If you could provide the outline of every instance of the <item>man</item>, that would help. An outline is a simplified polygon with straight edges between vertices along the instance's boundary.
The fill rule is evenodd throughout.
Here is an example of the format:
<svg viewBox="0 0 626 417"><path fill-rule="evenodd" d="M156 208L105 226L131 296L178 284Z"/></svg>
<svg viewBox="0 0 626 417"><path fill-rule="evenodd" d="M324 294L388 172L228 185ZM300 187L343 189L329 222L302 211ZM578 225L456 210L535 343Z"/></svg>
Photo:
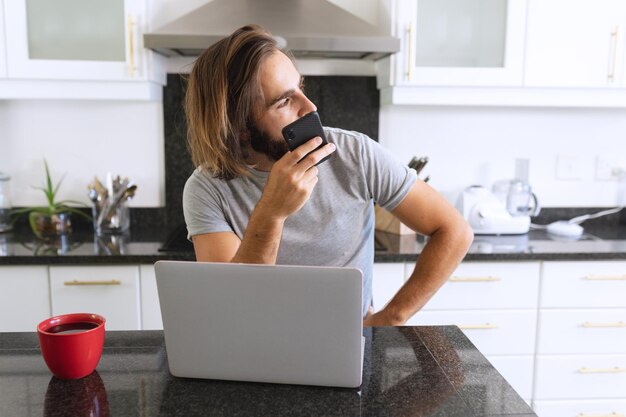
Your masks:
<svg viewBox="0 0 626 417"><path fill-rule="evenodd" d="M241 28L209 48L197 59L189 77L185 100L189 147L196 170L187 181L183 195L184 215L198 261L279 264L351 266L360 268L364 275L363 307L364 325L401 325L424 305L445 281L464 256L473 238L471 230L460 214L435 191L417 178L415 172L397 161L387 150L364 135L333 128L324 128L329 144L317 149L322 139L314 138L290 152L281 134L283 127L317 108L303 93L302 78L289 57L279 50L271 35L258 26L251 25ZM375 313L371 310L374 219L374 202L389 210L405 224L420 233L430 236L409 279L385 308ZM329 159L318 166L315 164L329 155Z"/></svg>

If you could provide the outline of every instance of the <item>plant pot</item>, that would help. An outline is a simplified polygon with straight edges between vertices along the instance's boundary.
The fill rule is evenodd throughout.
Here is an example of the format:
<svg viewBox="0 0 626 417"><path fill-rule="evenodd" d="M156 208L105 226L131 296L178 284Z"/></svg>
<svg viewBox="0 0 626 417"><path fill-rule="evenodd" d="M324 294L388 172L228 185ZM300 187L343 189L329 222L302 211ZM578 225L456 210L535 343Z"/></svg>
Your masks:
<svg viewBox="0 0 626 417"><path fill-rule="evenodd" d="M50 215L45 213L35 212L31 212L29 215L29 222L32 230L35 235L41 237L68 234L71 232L71 228L70 213L58 213Z"/></svg>

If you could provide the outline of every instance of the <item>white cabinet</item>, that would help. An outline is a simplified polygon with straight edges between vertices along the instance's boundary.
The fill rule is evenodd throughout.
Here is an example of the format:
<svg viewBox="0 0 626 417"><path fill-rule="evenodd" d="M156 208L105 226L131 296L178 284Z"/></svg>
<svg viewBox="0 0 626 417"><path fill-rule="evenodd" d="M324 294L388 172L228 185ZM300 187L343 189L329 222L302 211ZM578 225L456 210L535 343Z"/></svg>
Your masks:
<svg viewBox="0 0 626 417"><path fill-rule="evenodd" d="M623 412L626 401L626 300L626 261L596 261L562 262L544 262L540 294L539 325L536 358L536 380L533 397L538 414L542 417L562 415L569 410L575 410L583 415L600 415L607 412Z"/></svg>
<svg viewBox="0 0 626 417"><path fill-rule="evenodd" d="M142 330L162 330L163 328L160 306L156 282L156 278L155 274L154 265L140 265L141 289Z"/></svg>
<svg viewBox="0 0 626 417"><path fill-rule="evenodd" d="M87 98L160 100L165 79L164 63L159 56L143 47L142 34L147 26L146 0L117 0L104 2L96 0L65 0L57 2L50 2L43 0L12 0L4 2L4 15L7 80L0 87L0 98Z"/></svg>
<svg viewBox="0 0 626 417"><path fill-rule="evenodd" d="M7 74L6 63L6 46L4 33L3 0L0 0L0 79L6 78Z"/></svg>
<svg viewBox="0 0 626 417"><path fill-rule="evenodd" d="M566 87L587 88L626 87L624 76L624 54L626 50L626 3L622 0L529 0L525 78L525 86L542 87Z"/></svg>
<svg viewBox="0 0 626 417"><path fill-rule="evenodd" d="M49 268L52 305L52 314L55 315L78 312L89 312L103 315L107 319L106 328L110 330L141 330L140 288L139 283L139 266L52 266Z"/></svg>
<svg viewBox="0 0 626 417"><path fill-rule="evenodd" d="M381 310L393 297L404 283L405 279L405 267L404 263L375 263L373 267L373 280L372 284L373 306L375 311Z"/></svg>
<svg viewBox="0 0 626 417"><path fill-rule="evenodd" d="M587 400L565 401L555 400L557 401L535 401L533 409L539 416L552 417L618 417L626 415L626 400Z"/></svg>
<svg viewBox="0 0 626 417"><path fill-rule="evenodd" d="M48 268L44 266L1 266L0 271L0 332L26 331L35 333L38 323L49 317L51 313L48 280Z"/></svg>
<svg viewBox="0 0 626 417"><path fill-rule="evenodd" d="M523 58L526 0L416 0L416 1L396 1L396 17L395 35L402 40L402 52L395 55L388 85L429 86L495 86L499 85L518 86L522 85Z"/></svg>

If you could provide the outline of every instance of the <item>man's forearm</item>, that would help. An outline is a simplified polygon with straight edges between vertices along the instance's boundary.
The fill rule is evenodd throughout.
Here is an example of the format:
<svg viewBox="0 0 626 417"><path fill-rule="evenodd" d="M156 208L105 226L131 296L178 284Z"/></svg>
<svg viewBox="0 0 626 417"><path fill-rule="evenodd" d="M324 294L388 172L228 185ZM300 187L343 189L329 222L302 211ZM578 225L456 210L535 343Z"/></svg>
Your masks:
<svg viewBox="0 0 626 417"><path fill-rule="evenodd" d="M384 309L384 315L396 324L402 324L423 307L444 283L450 275L454 271L465 255L472 241L471 229L463 225L459 227L455 225L444 229L440 229L431 236L421 252L413 272L407 281Z"/></svg>
<svg viewBox="0 0 626 417"><path fill-rule="evenodd" d="M230 262L240 263L275 264L282 235L285 218L272 215L266 212L265 207L260 203L252 213L242 240L238 250Z"/></svg>

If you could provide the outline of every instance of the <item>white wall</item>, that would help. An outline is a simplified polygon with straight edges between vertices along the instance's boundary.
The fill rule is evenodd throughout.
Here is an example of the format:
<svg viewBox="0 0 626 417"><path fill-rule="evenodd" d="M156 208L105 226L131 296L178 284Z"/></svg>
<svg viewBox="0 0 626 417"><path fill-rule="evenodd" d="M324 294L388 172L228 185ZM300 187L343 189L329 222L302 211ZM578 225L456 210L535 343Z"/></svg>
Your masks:
<svg viewBox="0 0 626 417"><path fill-rule="evenodd" d="M511 108L389 106L380 109L380 142L390 149L405 163L414 155L430 157L423 174L431 176L430 184L441 192L453 204L464 187L473 184L491 185L496 180L513 178L515 157L530 158L530 183L544 207L573 206L615 206L621 201L626 182L595 180L596 156L610 156L621 160L620 165L626 171L626 109L589 109ZM557 180L557 155L572 156L578 162L580 180Z"/></svg>
<svg viewBox="0 0 626 417"><path fill-rule="evenodd" d="M47 159L54 182L65 176L59 191L59 199L71 199L89 203L87 196L87 185L96 175L103 182L108 171L131 179L138 187L134 200L128 205L139 207L153 207L164 206L164 176L163 109L161 103L145 102L83 101L77 100L0 100L0 171L7 172L12 176L11 187L14 206L40 205L46 202L43 193L31 186L43 186L45 177L43 158Z"/></svg>

